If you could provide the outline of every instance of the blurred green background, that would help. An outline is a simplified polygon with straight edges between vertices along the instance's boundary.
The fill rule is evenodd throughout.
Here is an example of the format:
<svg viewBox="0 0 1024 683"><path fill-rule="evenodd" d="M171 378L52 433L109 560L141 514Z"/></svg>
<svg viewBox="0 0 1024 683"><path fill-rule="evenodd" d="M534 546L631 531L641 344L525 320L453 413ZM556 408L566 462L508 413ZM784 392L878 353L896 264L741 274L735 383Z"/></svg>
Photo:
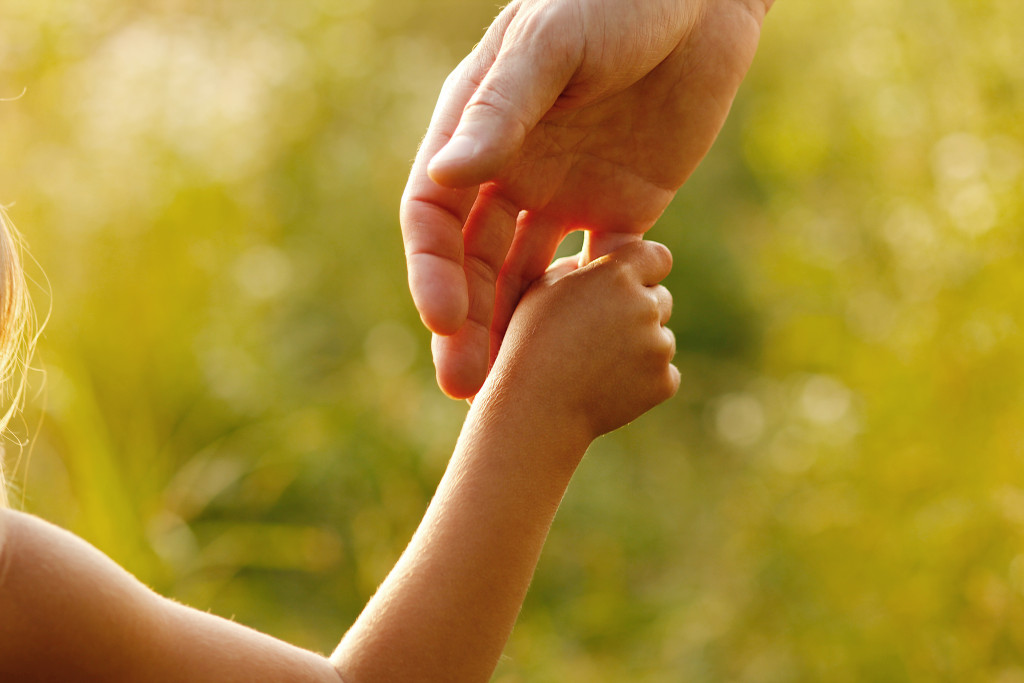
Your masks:
<svg viewBox="0 0 1024 683"><path fill-rule="evenodd" d="M1018 0L780 0L769 15L758 57L718 143L650 236L673 247L677 263L670 279L684 383L678 397L592 447L563 505L496 681L1024 681L1024 271L1021 260L1024 183L1024 7ZM465 410L434 386L427 340L407 292L396 210L407 170L443 79L497 12L489 2L388 0L153 0L0 0L0 99L0 189L0 197L31 246L37 307L53 313L40 346L34 396L14 433L32 440L23 453L8 447L24 507L76 531L166 595L323 652L330 651L404 547L442 472Z"/></svg>

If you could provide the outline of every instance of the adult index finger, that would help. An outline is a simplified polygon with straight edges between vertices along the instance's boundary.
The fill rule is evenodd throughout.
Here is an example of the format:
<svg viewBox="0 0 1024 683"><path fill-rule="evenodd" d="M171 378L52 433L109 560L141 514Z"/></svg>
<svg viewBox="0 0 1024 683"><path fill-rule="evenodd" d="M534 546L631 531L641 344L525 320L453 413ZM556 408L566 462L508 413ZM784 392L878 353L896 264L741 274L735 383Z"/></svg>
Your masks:
<svg viewBox="0 0 1024 683"><path fill-rule="evenodd" d="M427 131L418 151L401 201L400 220L407 261L409 285L414 302L425 325L436 334L452 334L464 324L468 310L468 291L463 265L464 259L463 226L476 199L477 188L453 189L439 186L427 174L427 162L447 141L458 120L466 100L475 89L477 80L473 78L471 60L466 59L446 80Z"/></svg>

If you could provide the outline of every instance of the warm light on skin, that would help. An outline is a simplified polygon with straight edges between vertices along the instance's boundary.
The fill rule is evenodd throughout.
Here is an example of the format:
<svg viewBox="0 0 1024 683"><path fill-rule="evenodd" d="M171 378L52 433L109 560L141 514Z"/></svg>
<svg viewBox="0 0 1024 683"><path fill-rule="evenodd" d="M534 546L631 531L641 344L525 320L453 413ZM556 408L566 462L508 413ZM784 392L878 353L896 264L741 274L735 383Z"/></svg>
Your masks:
<svg viewBox="0 0 1024 683"><path fill-rule="evenodd" d="M529 290L509 325L508 340L464 424L444 477L408 548L329 659L250 629L161 597L81 538L28 514L0 509L0 610L8 617L0 621L0 678L50 680L74 671L76 680L221 681L337 681L484 681L492 674L518 616L553 518L579 462L594 439L626 424L676 393L680 375L671 362L675 352L674 338L664 330L671 313L671 295L660 283L671 270L671 255L663 245L638 241L583 267L552 271Z"/></svg>
<svg viewBox="0 0 1024 683"><path fill-rule="evenodd" d="M560 3L543 0L518 0L507 5L478 45L447 79L408 179L400 217L405 241L410 289L423 321L436 335L434 358L438 383L451 397L467 397L479 389L513 310L528 285L543 274L569 226L585 225L595 236L585 261L640 237L654 225L715 140L757 48L761 24L772 2L749 0ZM599 27L588 31L565 30L577 26ZM638 34L635 25L650 27Z"/></svg>

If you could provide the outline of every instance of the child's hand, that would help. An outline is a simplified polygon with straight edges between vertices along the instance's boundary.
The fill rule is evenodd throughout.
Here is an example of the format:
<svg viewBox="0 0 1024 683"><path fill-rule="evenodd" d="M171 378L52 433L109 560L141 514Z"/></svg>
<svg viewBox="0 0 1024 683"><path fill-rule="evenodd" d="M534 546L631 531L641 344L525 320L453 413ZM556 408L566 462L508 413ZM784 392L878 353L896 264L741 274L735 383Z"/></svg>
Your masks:
<svg viewBox="0 0 1024 683"><path fill-rule="evenodd" d="M578 424L589 440L624 425L676 393L680 379L678 370L671 363L675 350L674 334L664 326L670 316L673 299L666 288L658 284L671 270L671 254L666 247L648 240L629 244L578 269L576 259L561 259L524 295L513 316L491 374L490 389L499 392L503 399L536 406L539 416L555 418L568 429Z"/></svg>

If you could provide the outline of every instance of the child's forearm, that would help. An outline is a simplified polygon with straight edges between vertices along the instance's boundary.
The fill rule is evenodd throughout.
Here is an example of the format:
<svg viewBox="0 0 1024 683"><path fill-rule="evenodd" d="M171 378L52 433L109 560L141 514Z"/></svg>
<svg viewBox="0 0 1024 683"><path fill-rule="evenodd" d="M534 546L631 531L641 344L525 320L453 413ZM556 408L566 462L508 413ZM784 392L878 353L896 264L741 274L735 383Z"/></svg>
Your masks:
<svg viewBox="0 0 1024 683"><path fill-rule="evenodd" d="M554 412L539 406L504 400L489 382L470 411L448 468L423 520L404 554L331 658L346 683L369 681L488 681L515 622L553 518L570 479L591 438L577 425L558 424Z"/></svg>
<svg viewBox="0 0 1024 683"><path fill-rule="evenodd" d="M324 659L225 620L162 600L81 539L29 516L0 510L0 613L9 618L0 622L0 680L74 680L325 681L339 675L344 683L403 681L487 681L511 631L559 501L590 440L578 426L554 423L555 409L504 401L495 393L480 398L469 414L448 469L418 531L403 556L328 662Z"/></svg>

